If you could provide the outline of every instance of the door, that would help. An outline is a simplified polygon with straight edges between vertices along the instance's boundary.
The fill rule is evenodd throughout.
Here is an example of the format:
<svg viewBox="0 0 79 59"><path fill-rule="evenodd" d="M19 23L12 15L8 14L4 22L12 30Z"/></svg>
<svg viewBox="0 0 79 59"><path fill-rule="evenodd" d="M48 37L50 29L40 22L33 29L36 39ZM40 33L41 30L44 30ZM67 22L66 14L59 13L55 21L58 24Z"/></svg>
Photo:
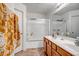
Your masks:
<svg viewBox="0 0 79 59"><path fill-rule="evenodd" d="M71 19L71 36L75 38L78 37L79 37L79 16L72 16Z"/></svg>
<svg viewBox="0 0 79 59"><path fill-rule="evenodd" d="M14 53L16 53L22 50L23 44L22 46L23 39L22 35L23 31L23 12L18 9L15 8L14 11L15 9L16 15L17 15L19 20L18 21L19 26L19 30L21 34L20 42L20 46L16 48L16 49Z"/></svg>

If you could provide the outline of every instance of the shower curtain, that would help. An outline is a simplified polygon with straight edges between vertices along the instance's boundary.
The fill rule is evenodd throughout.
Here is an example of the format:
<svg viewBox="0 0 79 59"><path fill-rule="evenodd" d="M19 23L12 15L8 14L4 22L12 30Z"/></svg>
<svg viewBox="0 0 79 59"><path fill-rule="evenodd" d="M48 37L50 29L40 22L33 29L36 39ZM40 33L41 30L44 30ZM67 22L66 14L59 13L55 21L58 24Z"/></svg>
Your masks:
<svg viewBox="0 0 79 59"><path fill-rule="evenodd" d="M18 21L18 17L15 13L10 10L9 9L5 4L1 3L0 4L0 32L2 36L0 36L1 37L5 38L4 39L0 39L0 40L4 41L2 45L0 42L0 56L10 56L13 52L20 44L19 40L20 42L20 35Z"/></svg>

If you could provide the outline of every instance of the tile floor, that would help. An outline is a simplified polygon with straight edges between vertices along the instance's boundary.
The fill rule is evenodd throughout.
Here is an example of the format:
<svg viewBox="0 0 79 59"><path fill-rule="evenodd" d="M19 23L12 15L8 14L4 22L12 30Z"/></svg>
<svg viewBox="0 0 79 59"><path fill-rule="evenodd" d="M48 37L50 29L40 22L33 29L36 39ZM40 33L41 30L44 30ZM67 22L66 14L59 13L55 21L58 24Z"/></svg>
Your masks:
<svg viewBox="0 0 79 59"><path fill-rule="evenodd" d="M43 49L44 48L31 48L29 49L24 50L26 51L21 51L15 54L15 56L45 56Z"/></svg>

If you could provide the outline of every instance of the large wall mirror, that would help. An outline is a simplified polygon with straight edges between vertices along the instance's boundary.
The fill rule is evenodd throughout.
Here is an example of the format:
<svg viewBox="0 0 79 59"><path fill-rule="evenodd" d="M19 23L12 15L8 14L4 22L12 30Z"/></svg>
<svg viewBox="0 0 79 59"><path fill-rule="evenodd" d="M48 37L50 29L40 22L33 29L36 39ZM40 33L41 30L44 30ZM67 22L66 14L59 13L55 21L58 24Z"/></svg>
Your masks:
<svg viewBox="0 0 79 59"><path fill-rule="evenodd" d="M60 16L61 15L53 15L51 22L52 20L51 29L51 35L53 32L57 32L61 35L64 34L62 35L74 38L79 38L79 10L75 10L68 12Z"/></svg>

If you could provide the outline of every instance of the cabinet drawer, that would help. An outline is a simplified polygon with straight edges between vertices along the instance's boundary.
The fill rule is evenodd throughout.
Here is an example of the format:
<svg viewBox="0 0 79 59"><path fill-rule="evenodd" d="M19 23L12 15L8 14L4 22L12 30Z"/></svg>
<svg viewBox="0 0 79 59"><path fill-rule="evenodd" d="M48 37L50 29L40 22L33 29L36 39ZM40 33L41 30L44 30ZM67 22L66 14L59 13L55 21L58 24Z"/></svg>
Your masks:
<svg viewBox="0 0 79 59"><path fill-rule="evenodd" d="M63 49L57 46L57 52L62 56L71 56L73 55Z"/></svg>
<svg viewBox="0 0 79 59"><path fill-rule="evenodd" d="M56 50L52 49L52 56L60 56L60 55Z"/></svg>
<svg viewBox="0 0 79 59"><path fill-rule="evenodd" d="M56 50L56 46L52 41L52 47L55 51Z"/></svg>

